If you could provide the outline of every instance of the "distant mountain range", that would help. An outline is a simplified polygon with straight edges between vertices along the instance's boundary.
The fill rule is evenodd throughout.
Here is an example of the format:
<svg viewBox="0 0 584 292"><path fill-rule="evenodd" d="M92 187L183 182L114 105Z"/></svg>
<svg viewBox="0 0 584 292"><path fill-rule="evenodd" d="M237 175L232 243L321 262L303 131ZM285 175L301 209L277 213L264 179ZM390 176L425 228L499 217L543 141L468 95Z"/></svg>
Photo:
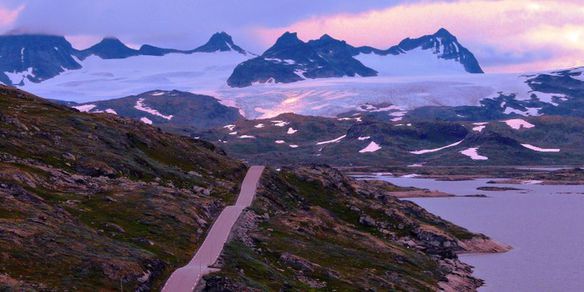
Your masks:
<svg viewBox="0 0 584 292"><path fill-rule="evenodd" d="M84 50L76 50L63 36L43 35L8 35L0 36L0 82L9 85L23 85L26 80L37 83L54 77L68 70L82 69L82 61L91 56L96 56L102 59L121 59L138 56L162 56L173 53L186 54L234 51L243 55L250 54L234 43L231 36L224 32L213 34L206 44L191 50L182 50L161 48L150 45L144 45L138 50L130 48L118 39L109 37Z"/></svg>
<svg viewBox="0 0 584 292"><path fill-rule="evenodd" d="M445 29L440 29L436 33L413 39L407 38L397 45L384 50L367 46L355 47L341 40L337 40L326 34L318 39L305 42L299 39L296 33L286 32L267 50L260 56L233 65L231 75L222 81L233 87L244 87L259 83L287 83L309 79L336 77L365 77L381 75L396 75L462 73L484 73L473 54L459 43L456 38ZM162 48L146 44L137 49L130 48L118 39L109 37L84 50L76 50L63 36L41 35L10 35L0 36L0 82L9 85L23 86L27 82L39 83L56 76L66 71L81 69L85 60L92 55L104 60L113 59L123 59L140 56L165 56L169 54L188 54L218 52L233 52L251 57L255 56L236 44L231 36L224 32L213 34L207 43L192 50L181 50L169 48ZM213 63L213 57L208 62Z"/></svg>
<svg viewBox="0 0 584 292"><path fill-rule="evenodd" d="M358 76L365 77L378 75L379 62L365 65L358 59L362 55L374 55L378 57L393 56L402 56L400 59L420 51L427 58L420 58L416 57L404 63L396 58L384 58L393 70L391 75L413 74L429 74L446 73L453 66L459 67L458 72L483 73L479 63L471 52L460 44L454 36L442 27L435 34L427 35L414 39L408 38L386 50L382 50L367 46L359 47L352 46L343 41L335 39L326 34L319 39L306 42L301 41L295 33L286 32L277 40L275 44L258 57L248 60L237 66L227 82L231 87L242 87L249 86L255 83L287 83L307 79L348 76L353 77ZM451 62L436 65L428 64L439 60ZM411 68L421 68L412 73Z"/></svg>

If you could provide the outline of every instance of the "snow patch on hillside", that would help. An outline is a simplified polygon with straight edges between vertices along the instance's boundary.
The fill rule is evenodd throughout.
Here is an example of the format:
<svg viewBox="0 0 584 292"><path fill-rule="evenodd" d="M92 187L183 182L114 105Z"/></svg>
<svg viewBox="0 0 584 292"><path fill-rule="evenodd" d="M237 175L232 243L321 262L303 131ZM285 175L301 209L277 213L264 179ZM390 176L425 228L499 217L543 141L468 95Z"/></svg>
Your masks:
<svg viewBox="0 0 584 292"><path fill-rule="evenodd" d="M73 106L73 108L74 108L81 112L89 112L97 106L94 104L85 104L87 105Z"/></svg>
<svg viewBox="0 0 584 292"><path fill-rule="evenodd" d="M472 128L472 130L478 132L482 132L482 131L486 126L487 124L488 126L488 122L475 122L477 123L473 123L474 126L476 126Z"/></svg>
<svg viewBox="0 0 584 292"><path fill-rule="evenodd" d="M420 150L414 151L410 151L410 153L418 155L429 153L437 152L448 148L454 147L458 145L464 141L462 140L455 143L445 146L439 148L431 149Z"/></svg>
<svg viewBox="0 0 584 292"><path fill-rule="evenodd" d="M511 119L509 120L502 121L505 123L510 127L513 129L518 130L523 128L527 129L535 127L536 126L522 119Z"/></svg>
<svg viewBox="0 0 584 292"><path fill-rule="evenodd" d="M344 136L341 136L337 138L331 140L319 142L316 143L316 145L321 145L333 143L337 143L339 142L346 137L346 135L342 135Z"/></svg>
<svg viewBox="0 0 584 292"><path fill-rule="evenodd" d="M488 160L488 157L478 154L478 151L479 147L475 147L473 148L469 148L459 152L460 153L471 158L473 160Z"/></svg>
<svg viewBox="0 0 584 292"><path fill-rule="evenodd" d="M375 142L372 141L364 148L360 150L359 149L359 153L366 153L375 152L381 149L382 147Z"/></svg>
<svg viewBox="0 0 584 292"><path fill-rule="evenodd" d="M270 121L272 122L274 126L280 127L284 127L290 123L284 121L278 120L272 120L274 121Z"/></svg>
<svg viewBox="0 0 584 292"><path fill-rule="evenodd" d="M144 98L139 98L136 102L136 103L134 107L135 109L141 111L146 112L152 115L158 116L162 118L167 120L171 120L173 117L173 115L165 115L161 113L157 110L149 107L144 104Z"/></svg>
<svg viewBox="0 0 584 292"><path fill-rule="evenodd" d="M151 120L146 117L142 117L141 119L140 117L140 121L146 124L152 125L153 124L152 120Z"/></svg>
<svg viewBox="0 0 584 292"><path fill-rule="evenodd" d="M555 153L560 152L560 149L556 148L542 148L528 144L520 144L524 147L534 151L541 152L550 152Z"/></svg>

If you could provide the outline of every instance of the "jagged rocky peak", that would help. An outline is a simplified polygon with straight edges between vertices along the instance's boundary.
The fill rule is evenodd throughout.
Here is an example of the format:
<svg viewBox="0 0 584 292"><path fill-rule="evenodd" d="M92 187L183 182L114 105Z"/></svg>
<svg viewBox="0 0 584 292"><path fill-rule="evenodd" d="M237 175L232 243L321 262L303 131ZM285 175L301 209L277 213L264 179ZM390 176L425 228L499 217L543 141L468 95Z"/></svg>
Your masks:
<svg viewBox="0 0 584 292"><path fill-rule="evenodd" d="M286 32L280 36L275 43L273 47L288 47L300 45L305 43L303 41L299 39L296 32Z"/></svg>
<svg viewBox="0 0 584 292"><path fill-rule="evenodd" d="M244 54L248 54L245 50L235 44L231 36L225 32L218 32L213 34L207 43L195 49L194 52L215 52L219 51L223 52L228 51L235 51Z"/></svg>
<svg viewBox="0 0 584 292"><path fill-rule="evenodd" d="M103 59L120 59L129 57L139 55L139 51L130 48L117 38L111 37L106 37L101 41L93 46L87 49L82 51L82 56L86 57L90 55L95 55Z"/></svg>
<svg viewBox="0 0 584 292"><path fill-rule="evenodd" d="M462 64L468 73L483 73L483 71L473 54L459 43L456 37L445 28L441 28L432 35L425 35L416 39L409 38L403 39L397 46L396 45L383 52L386 54L399 55L415 49L430 50L440 58L442 59L453 60Z"/></svg>
<svg viewBox="0 0 584 292"><path fill-rule="evenodd" d="M453 37L455 38L448 30L444 28L440 28L434 35L434 36L441 37Z"/></svg>
<svg viewBox="0 0 584 292"><path fill-rule="evenodd" d="M25 34L23 35L6 35L0 36L0 82L11 85L15 85L22 84L25 79L35 82L39 82L57 75L65 69L78 69L80 66L73 57L79 54L63 36L36 34Z"/></svg>
<svg viewBox="0 0 584 292"><path fill-rule="evenodd" d="M309 43L319 43L323 44L328 43L337 43L346 44L346 41L342 40L339 40L327 34L323 34L319 39L309 41Z"/></svg>
<svg viewBox="0 0 584 292"><path fill-rule="evenodd" d="M312 79L317 78L351 76L373 76L377 74L375 70L368 68L353 58L354 52L354 47L326 35L317 40L305 42L299 39L297 33L286 32L277 39L274 45L267 50L259 57L245 61L237 66L227 82L229 86L236 87L250 86L254 83L287 83L299 81L308 78Z"/></svg>

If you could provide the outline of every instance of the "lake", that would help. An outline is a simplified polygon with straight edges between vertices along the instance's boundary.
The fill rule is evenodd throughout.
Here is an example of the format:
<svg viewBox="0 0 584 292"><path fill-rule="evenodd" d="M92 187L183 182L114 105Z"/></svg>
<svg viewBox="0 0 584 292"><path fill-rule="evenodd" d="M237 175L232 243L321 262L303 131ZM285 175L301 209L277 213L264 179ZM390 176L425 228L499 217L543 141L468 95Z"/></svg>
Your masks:
<svg viewBox="0 0 584 292"><path fill-rule="evenodd" d="M467 195L486 194L488 198L466 197L432 198L416 198L408 199L420 205L429 211L474 232L483 233L496 240L510 245L514 248L510 252L499 254L461 255L461 260L475 266L474 275L486 281L479 291L584 291L584 186L524 184L519 185L487 184L490 179L482 179L466 181L438 181L431 179L407 178L384 176L376 177L397 185L431 189L458 195ZM523 190L505 191L481 191L476 188L482 186L515 187Z"/></svg>

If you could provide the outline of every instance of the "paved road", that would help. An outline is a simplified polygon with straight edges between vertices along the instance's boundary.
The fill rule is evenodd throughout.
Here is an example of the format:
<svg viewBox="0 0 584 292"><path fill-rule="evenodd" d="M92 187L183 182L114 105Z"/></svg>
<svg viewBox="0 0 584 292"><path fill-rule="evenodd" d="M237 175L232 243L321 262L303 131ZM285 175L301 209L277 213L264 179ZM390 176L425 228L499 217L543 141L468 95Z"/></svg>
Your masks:
<svg viewBox="0 0 584 292"><path fill-rule="evenodd" d="M192 292L202 276L217 270L209 267L215 263L220 255L224 245L228 238L232 228L244 209L250 206L254 198L259 180L264 169L264 166L252 166L248 171L241 186L241 190L235 205L226 207L221 213L211 228L203 243L195 255L188 264L172 273L162 290L164 292Z"/></svg>

